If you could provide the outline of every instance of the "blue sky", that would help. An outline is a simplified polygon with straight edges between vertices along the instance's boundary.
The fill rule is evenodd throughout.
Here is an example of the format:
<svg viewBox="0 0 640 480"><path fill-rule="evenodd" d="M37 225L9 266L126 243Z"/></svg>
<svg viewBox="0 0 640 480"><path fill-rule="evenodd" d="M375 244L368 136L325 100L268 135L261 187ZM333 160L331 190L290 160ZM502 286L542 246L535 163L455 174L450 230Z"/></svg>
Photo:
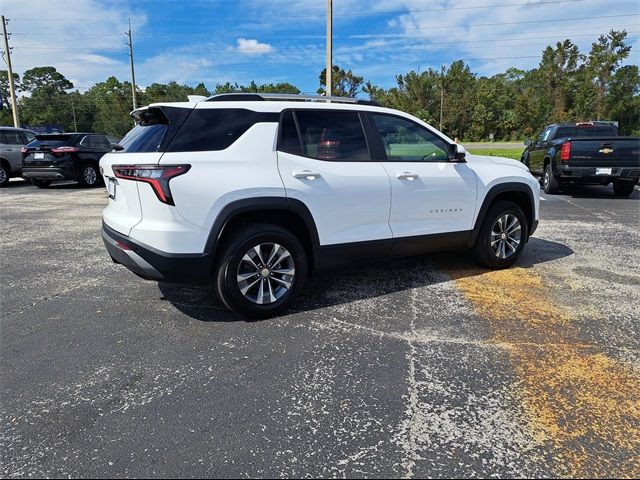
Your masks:
<svg viewBox="0 0 640 480"><path fill-rule="evenodd" d="M33 66L54 65L82 91L111 75L129 80L128 56L123 33L127 28L127 18L131 18L134 37L137 82L142 87L154 82L176 81L194 85L203 81L209 88L226 81L243 83L291 82L305 92L314 92L318 87L318 75L325 62L325 18L326 0L203 0L185 1L163 0L57 0L3 0L2 13L8 18L15 69L20 74ZM499 73L509 67L530 68L537 66L543 47L569 37L586 53L597 36L613 28L626 28L633 50L627 63L638 63L640 46L640 3L636 0L428 0L334 0L334 62L384 87L395 85L395 74L435 67L465 58L474 72L484 75Z"/></svg>

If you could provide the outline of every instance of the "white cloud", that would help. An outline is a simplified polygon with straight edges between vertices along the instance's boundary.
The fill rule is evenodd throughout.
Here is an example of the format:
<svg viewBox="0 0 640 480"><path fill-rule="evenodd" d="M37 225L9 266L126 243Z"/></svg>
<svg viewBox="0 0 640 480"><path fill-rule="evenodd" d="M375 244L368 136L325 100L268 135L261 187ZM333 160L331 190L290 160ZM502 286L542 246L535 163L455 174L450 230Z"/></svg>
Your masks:
<svg viewBox="0 0 640 480"><path fill-rule="evenodd" d="M261 43L254 39L250 39L238 38L237 41L237 46L235 50L241 53L249 55L257 55L269 53L275 49L272 46L266 43Z"/></svg>

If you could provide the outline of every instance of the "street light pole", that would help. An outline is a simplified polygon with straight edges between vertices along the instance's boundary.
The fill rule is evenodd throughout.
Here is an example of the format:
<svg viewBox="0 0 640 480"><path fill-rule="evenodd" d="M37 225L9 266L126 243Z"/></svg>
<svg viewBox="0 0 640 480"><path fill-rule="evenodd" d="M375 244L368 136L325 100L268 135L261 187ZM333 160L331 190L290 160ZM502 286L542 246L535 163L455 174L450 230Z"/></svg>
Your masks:
<svg viewBox="0 0 640 480"><path fill-rule="evenodd" d="M327 0L327 11L326 54L326 81L325 96L332 96L332 0Z"/></svg>
<svg viewBox="0 0 640 480"><path fill-rule="evenodd" d="M8 40L8 36L6 28L7 21L3 14L1 17L4 39L5 54L6 58L5 59L8 69L8 77L12 107L13 119L15 127L20 127L18 108L15 93L13 74L11 59L11 53Z"/></svg>

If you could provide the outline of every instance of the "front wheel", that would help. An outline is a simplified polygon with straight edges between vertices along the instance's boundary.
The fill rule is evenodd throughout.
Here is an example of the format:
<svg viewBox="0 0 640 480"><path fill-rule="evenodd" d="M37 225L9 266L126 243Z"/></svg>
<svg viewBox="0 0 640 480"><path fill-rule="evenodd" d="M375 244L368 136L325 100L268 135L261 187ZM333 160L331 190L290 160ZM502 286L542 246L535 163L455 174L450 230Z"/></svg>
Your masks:
<svg viewBox="0 0 640 480"><path fill-rule="evenodd" d="M621 197L628 197L633 192L635 185L636 181L614 180L613 183L614 195Z"/></svg>
<svg viewBox="0 0 640 480"><path fill-rule="evenodd" d="M214 276L219 297L228 308L248 318L264 318L273 316L285 310L294 300L302 290L307 274L307 255L300 241L286 229L270 224L254 224L245 226L234 232L233 237L221 250Z"/></svg>
<svg viewBox="0 0 640 480"><path fill-rule="evenodd" d="M477 239L473 249L473 255L477 262L486 267L494 269L506 268L514 264L521 255L528 238L528 223L525 215L520 206L513 202L507 201L499 201L490 208L484 219Z"/></svg>

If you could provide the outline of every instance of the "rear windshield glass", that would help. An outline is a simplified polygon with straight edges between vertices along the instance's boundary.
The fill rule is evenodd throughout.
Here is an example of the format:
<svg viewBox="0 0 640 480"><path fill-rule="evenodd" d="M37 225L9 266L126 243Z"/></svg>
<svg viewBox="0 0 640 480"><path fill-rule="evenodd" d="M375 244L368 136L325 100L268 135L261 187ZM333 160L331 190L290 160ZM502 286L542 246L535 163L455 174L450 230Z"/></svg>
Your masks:
<svg viewBox="0 0 640 480"><path fill-rule="evenodd" d="M130 131L126 135L120 142L120 144L123 148L122 152L157 152L159 148L168 126L167 124L156 124L147 126L137 125Z"/></svg>
<svg viewBox="0 0 640 480"><path fill-rule="evenodd" d="M39 147L52 148L71 145L74 141L76 137L75 135L37 135L35 140L34 140L27 145L28 148L35 148Z"/></svg>
<svg viewBox="0 0 640 480"><path fill-rule="evenodd" d="M581 137L613 136L617 135L614 127L603 126L599 126L597 127L560 127L556 135L556 138L574 137L572 138Z"/></svg>

